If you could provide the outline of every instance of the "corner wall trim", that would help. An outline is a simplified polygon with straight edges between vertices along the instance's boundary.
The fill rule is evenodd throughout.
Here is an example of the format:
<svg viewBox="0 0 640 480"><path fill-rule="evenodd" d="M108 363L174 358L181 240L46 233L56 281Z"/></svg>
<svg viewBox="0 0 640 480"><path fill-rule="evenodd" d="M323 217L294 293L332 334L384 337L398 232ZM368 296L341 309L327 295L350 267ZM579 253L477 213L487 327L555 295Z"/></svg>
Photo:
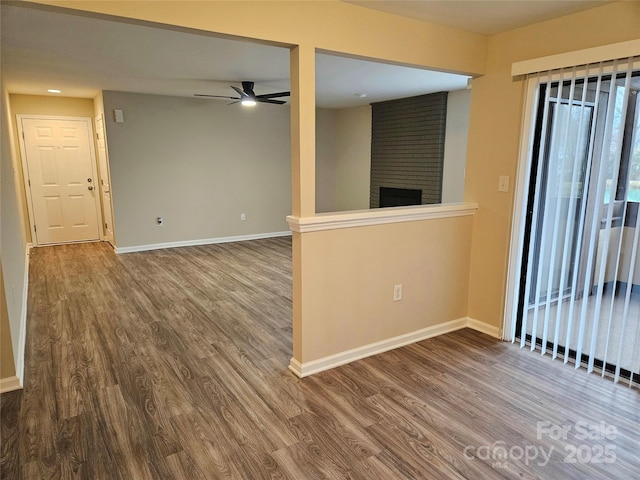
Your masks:
<svg viewBox="0 0 640 480"><path fill-rule="evenodd" d="M16 376L9 377L0 379L0 394L9 392L17 390L22 388L21 380Z"/></svg>
<svg viewBox="0 0 640 480"><path fill-rule="evenodd" d="M466 317L449 321L388 339L366 345L308 362L301 362L294 358L290 360L289 369L296 375L301 378L334 368L345 364L430 338L455 331L464 328L469 328L487 334L496 338L500 338L498 328L482 322Z"/></svg>
<svg viewBox="0 0 640 480"><path fill-rule="evenodd" d="M291 215L287 216L287 221L292 231L301 233L385 224L446 218L474 215L479 205L472 202L431 205L420 205L404 207L397 207L319 214L312 217L298 217Z"/></svg>
<svg viewBox="0 0 640 480"><path fill-rule="evenodd" d="M26 349L27 312L28 301L29 279L30 250L34 247L32 243L27 243L25 247L24 280L23 287L22 302L20 314L20 323L18 337L18 351L14 353L16 377L20 388L22 387L24 380L24 372Z"/></svg>
<svg viewBox="0 0 640 480"><path fill-rule="evenodd" d="M236 236L202 239L182 241L162 243L142 245L127 247L114 247L116 254L120 254L140 252L153 250L175 248L179 247L194 246L245 241L279 237L288 236L292 235L290 231L283 231L281 232L274 232Z"/></svg>

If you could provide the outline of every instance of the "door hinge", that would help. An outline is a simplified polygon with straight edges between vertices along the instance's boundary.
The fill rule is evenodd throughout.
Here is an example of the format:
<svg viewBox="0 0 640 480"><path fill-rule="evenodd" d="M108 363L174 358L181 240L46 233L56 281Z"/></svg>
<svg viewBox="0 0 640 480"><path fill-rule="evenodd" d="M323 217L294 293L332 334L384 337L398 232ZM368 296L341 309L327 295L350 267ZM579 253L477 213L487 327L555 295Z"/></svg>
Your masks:
<svg viewBox="0 0 640 480"><path fill-rule="evenodd" d="M107 229L108 229L108 226L106 222L105 221L104 228Z"/></svg>
<svg viewBox="0 0 640 480"><path fill-rule="evenodd" d="M30 179L28 179L28 186L30 187L31 186Z"/></svg>
<svg viewBox="0 0 640 480"><path fill-rule="evenodd" d="M37 232L37 228L35 224L34 225L34 232Z"/></svg>

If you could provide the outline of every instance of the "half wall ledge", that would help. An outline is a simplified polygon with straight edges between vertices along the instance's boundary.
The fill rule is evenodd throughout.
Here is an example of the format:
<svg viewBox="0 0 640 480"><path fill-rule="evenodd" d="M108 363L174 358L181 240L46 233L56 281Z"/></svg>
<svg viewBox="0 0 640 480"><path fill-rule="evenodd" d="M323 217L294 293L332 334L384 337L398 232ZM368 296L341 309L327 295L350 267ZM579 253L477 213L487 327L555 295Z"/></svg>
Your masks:
<svg viewBox="0 0 640 480"><path fill-rule="evenodd" d="M339 212L324 213L311 217L298 217L290 215L286 218L291 231L303 233L357 227L385 224L416 221L474 215L478 207L477 203L471 202L462 202L449 204L421 205Z"/></svg>

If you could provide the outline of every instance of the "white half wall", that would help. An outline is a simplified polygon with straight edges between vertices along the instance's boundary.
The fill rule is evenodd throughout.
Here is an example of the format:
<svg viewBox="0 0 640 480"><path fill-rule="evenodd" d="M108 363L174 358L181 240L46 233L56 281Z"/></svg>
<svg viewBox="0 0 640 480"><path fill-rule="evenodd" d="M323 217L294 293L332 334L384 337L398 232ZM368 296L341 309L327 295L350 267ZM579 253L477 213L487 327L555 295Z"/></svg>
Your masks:
<svg viewBox="0 0 640 480"><path fill-rule="evenodd" d="M216 100L104 91L103 95L107 132L117 244L118 248L287 231L286 216L291 210L290 110L287 106L264 105L248 108ZM115 123L113 109L123 110L124 122ZM156 226L156 217L163 217L164 226Z"/></svg>

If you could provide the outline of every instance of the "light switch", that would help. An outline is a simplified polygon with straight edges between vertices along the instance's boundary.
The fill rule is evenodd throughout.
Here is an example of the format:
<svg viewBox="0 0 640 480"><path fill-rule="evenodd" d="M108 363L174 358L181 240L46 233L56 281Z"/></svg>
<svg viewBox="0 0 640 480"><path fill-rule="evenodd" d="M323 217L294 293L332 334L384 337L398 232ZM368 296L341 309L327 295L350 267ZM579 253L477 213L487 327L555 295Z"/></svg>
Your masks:
<svg viewBox="0 0 640 480"><path fill-rule="evenodd" d="M121 109L114 109L113 111L115 123L124 123L124 117L123 110Z"/></svg>
<svg viewBox="0 0 640 480"><path fill-rule="evenodd" d="M498 189L498 191L503 192L508 192L509 190L509 176L503 175L499 176Z"/></svg>

